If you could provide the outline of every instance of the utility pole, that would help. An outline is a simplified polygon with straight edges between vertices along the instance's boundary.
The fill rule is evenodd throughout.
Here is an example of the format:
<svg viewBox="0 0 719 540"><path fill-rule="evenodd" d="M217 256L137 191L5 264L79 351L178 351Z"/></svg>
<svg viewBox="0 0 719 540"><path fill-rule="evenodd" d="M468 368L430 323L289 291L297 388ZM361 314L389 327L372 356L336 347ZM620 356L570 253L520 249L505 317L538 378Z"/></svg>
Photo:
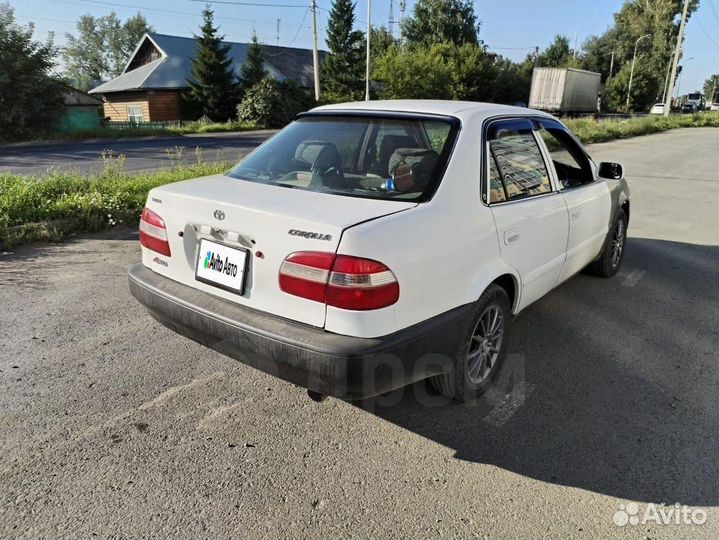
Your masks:
<svg viewBox="0 0 719 540"><path fill-rule="evenodd" d="M575 30L574 42L573 57L575 58L577 57L577 53L578 33L578 26L576 32Z"/></svg>
<svg viewBox="0 0 719 540"><path fill-rule="evenodd" d="M669 78L672 62L670 61L668 65L664 83L663 87L662 98L662 103L666 103L666 93L667 91Z"/></svg>
<svg viewBox="0 0 719 540"><path fill-rule="evenodd" d="M279 18L277 18L276 23L276 45L279 46L280 42L280 27L281 19Z"/></svg>
<svg viewBox="0 0 719 540"><path fill-rule="evenodd" d="M390 0L389 7L388 29L389 34L393 36L393 25L395 21L394 18L394 1Z"/></svg>
<svg viewBox="0 0 719 540"><path fill-rule="evenodd" d="M539 46L535 46L534 63L534 67L536 67L538 66L539 58Z"/></svg>
<svg viewBox="0 0 719 540"><path fill-rule="evenodd" d="M631 89L633 80L633 76L636 59L638 43L643 39L652 35L653 34L647 34L642 36L641 36L636 40L634 49L634 53L631 68L627 94L626 105L627 111L629 110L630 98Z"/></svg>
<svg viewBox="0 0 719 540"><path fill-rule="evenodd" d="M670 113L673 92L677 66L681 55L684 30L686 22L686 18L689 4L689 0L684 0L683 10L677 40L672 66L667 95L666 97L664 109L664 116L668 117Z"/></svg>
<svg viewBox="0 0 719 540"><path fill-rule="evenodd" d="M366 101L370 101L370 58L371 24L371 0L367 0L367 22L366 45Z"/></svg>
<svg viewBox="0 0 719 540"><path fill-rule="evenodd" d="M610 63L609 76L611 78L613 74L613 69L614 61L615 51L613 48L611 55Z"/></svg>
<svg viewBox="0 0 719 540"><path fill-rule="evenodd" d="M315 100L320 101L320 89L319 58L317 40L317 19L316 15L317 11L317 7L316 0L311 0L311 8L313 20L313 57L314 79L314 86Z"/></svg>

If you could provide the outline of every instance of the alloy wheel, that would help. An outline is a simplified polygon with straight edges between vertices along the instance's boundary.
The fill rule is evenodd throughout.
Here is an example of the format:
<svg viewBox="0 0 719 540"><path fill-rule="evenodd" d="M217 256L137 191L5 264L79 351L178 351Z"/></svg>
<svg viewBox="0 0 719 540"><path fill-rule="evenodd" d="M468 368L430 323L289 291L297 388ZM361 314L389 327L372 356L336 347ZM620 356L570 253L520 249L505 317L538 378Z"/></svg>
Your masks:
<svg viewBox="0 0 719 540"><path fill-rule="evenodd" d="M614 236L611 243L612 254L611 259L611 264L613 269L617 267L621 261L625 240L625 228L624 221L620 219L616 224Z"/></svg>
<svg viewBox="0 0 719 540"><path fill-rule="evenodd" d="M479 384L487 378L495 365L499 356L504 330L504 316L500 307L493 303L485 309L475 327L468 348L466 365L468 378L474 384Z"/></svg>

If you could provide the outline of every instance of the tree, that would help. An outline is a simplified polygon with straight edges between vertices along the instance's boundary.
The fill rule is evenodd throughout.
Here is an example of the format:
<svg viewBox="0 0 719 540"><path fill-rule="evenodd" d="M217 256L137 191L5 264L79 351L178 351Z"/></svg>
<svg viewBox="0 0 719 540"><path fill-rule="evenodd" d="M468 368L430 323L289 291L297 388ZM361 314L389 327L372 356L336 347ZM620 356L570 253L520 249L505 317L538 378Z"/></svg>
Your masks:
<svg viewBox="0 0 719 540"><path fill-rule="evenodd" d="M588 69L602 73L608 87L618 91L618 80L609 81L609 64L611 60L611 52L615 51L614 58L613 74L615 78L632 62L635 44L640 37L651 33L651 36L640 41L637 50L637 64L635 70L635 78L637 68L651 75L641 89L646 95L636 95L634 81L632 85L632 103L650 103L661 98L668 75L668 68L672 58L677 37L683 2L679 0L626 0L619 11L614 16L614 25L598 38L594 36L587 42L583 59L583 66ZM687 18L697 9L700 0L690 0ZM627 77L625 89L625 102L615 101L617 106L625 106L628 83ZM613 98L608 102L615 103Z"/></svg>
<svg viewBox="0 0 719 540"><path fill-rule="evenodd" d="M352 101L361 98L363 94L365 63L363 56L363 33L353 29L355 18L355 4L350 0L333 0L329 16L326 42L329 50L329 54L324 62L323 74L326 98L331 101Z"/></svg>
<svg viewBox="0 0 719 540"><path fill-rule="evenodd" d="M490 95L485 99L490 102L512 104L519 102L527 103L530 90L534 60L531 55L521 63L513 62L505 57L499 56L495 57L493 65L494 76L489 83Z"/></svg>
<svg viewBox="0 0 719 540"><path fill-rule="evenodd" d="M153 30L144 17L140 13L122 22L114 11L108 15L97 18L88 14L80 17L76 24L76 35L66 33L67 45L61 50L66 66L65 75L74 86L83 90L88 90L99 81L120 76L131 54L144 34Z"/></svg>
<svg viewBox="0 0 719 540"><path fill-rule="evenodd" d="M610 77L617 73L619 65L618 61L620 52L617 46L618 40L616 30L611 29L600 36L590 36L584 43L582 47L583 52L581 58L582 69L599 73L602 75L602 81L606 81ZM612 65L612 53L614 53L615 60L614 65Z"/></svg>
<svg viewBox="0 0 719 540"><path fill-rule="evenodd" d="M707 104L714 102L718 102L719 99L714 100L714 96L719 92L719 74L714 74L705 80L703 87L703 94L705 98Z"/></svg>
<svg viewBox="0 0 719 540"><path fill-rule="evenodd" d="M629 88L629 81L631 69L631 63L625 63L615 76L607 80L602 97L604 106L610 110L619 111L647 110L656 101L654 93L659 83L659 78L657 73L653 71L647 58L642 55L637 58L632 83L629 108L626 107L627 92Z"/></svg>
<svg viewBox="0 0 719 540"><path fill-rule="evenodd" d="M50 74L54 66L57 51L51 39L43 44L32 39L34 29L32 25L23 27L16 24L13 9L8 3L0 4L0 111L0 140L17 140L30 138L53 127L61 113L63 104L61 83Z"/></svg>
<svg viewBox="0 0 719 540"><path fill-rule="evenodd" d="M241 69L240 82L243 92L247 91L258 83L268 75L264 67L264 57L262 47L259 43L256 33L253 31L252 40L248 47L247 57Z"/></svg>
<svg viewBox="0 0 719 540"><path fill-rule="evenodd" d="M566 36L560 35L556 35L553 42L543 51L539 55L537 63L539 67L580 67L580 61L574 58L574 52L570 47L569 40Z"/></svg>
<svg viewBox="0 0 719 540"><path fill-rule="evenodd" d="M420 46L448 42L456 45L473 44L478 44L479 25L471 0L418 0L414 7L413 16L406 19L402 24L402 35L408 45L413 46Z"/></svg>
<svg viewBox="0 0 719 540"><path fill-rule="evenodd" d="M208 5L203 11L203 23L200 36L195 36L197 43L196 53L192 61L192 70L191 77L188 82L190 88L185 95L187 103L195 114L209 117L212 121L225 121L234 115L239 95L239 84L231 68L232 60L228 57L231 46L222 44L224 37L216 35L218 28L213 25L214 12Z"/></svg>
<svg viewBox="0 0 719 540"><path fill-rule="evenodd" d="M398 41L394 37L387 29L384 25L380 26L371 26L370 30L371 42L370 55L371 53L371 61L383 55L390 47L399 45ZM364 49L366 48L366 40L361 47Z"/></svg>
<svg viewBox="0 0 719 540"><path fill-rule="evenodd" d="M491 77L487 76L491 61L485 54L483 48L469 44L459 46L449 43L440 43L421 48L406 48L392 47L373 64L373 78L381 84L380 97L387 99L451 99L460 100L483 99L482 91L491 87Z"/></svg>

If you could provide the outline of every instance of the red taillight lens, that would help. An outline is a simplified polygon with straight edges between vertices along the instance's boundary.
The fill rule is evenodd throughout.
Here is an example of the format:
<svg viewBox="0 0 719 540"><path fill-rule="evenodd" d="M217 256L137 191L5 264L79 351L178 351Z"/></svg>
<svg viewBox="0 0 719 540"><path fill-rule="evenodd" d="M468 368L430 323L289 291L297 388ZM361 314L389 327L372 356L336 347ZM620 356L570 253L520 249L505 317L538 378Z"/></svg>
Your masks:
<svg viewBox="0 0 719 540"><path fill-rule="evenodd" d="M281 266L279 280L281 290L297 296L324 303L331 306L349 310L371 310L386 307L395 303L399 297L399 284L390 269L380 262L368 259L322 252L298 252L287 257Z"/></svg>
<svg viewBox="0 0 719 540"><path fill-rule="evenodd" d="M326 297L327 305L350 310L371 310L386 307L395 303L399 297L399 285L392 271L383 264L377 261L348 256L340 255L336 258L330 274Z"/></svg>
<svg viewBox="0 0 719 540"><path fill-rule="evenodd" d="M280 269L279 282L282 291L311 300L324 303L326 286L331 268L335 257L333 253L315 252L297 252L287 257L283 262Z"/></svg>
<svg viewBox="0 0 719 540"><path fill-rule="evenodd" d="M141 245L151 250L166 256L171 256L170 247L168 241L166 227L162 218L157 214L145 207L142 212L139 226L140 240Z"/></svg>

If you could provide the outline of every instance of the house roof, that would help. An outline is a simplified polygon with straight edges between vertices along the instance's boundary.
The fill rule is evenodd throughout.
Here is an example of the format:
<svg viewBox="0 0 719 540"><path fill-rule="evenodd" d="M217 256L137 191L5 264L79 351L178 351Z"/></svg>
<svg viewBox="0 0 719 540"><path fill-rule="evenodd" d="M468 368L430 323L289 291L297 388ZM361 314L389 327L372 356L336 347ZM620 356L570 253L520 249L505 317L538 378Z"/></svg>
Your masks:
<svg viewBox="0 0 719 540"><path fill-rule="evenodd" d="M182 89L188 87L187 79L191 77L192 63L197 47L197 41L192 38L153 33L147 33L143 37L131 57L122 75L91 90L90 94L99 94L125 91L151 89ZM313 83L312 51L307 49L262 45L265 59L265 68L270 75L278 80L294 80L301 86L310 87ZM230 47L229 55L232 60L231 69L238 78L247 56L249 44L244 43L222 42ZM144 43L149 42L157 49L161 57L134 69L128 70Z"/></svg>
<svg viewBox="0 0 719 540"><path fill-rule="evenodd" d="M102 105L102 100L97 97L88 95L88 94L68 85L63 84L63 101L65 106L92 106L97 107Z"/></svg>

